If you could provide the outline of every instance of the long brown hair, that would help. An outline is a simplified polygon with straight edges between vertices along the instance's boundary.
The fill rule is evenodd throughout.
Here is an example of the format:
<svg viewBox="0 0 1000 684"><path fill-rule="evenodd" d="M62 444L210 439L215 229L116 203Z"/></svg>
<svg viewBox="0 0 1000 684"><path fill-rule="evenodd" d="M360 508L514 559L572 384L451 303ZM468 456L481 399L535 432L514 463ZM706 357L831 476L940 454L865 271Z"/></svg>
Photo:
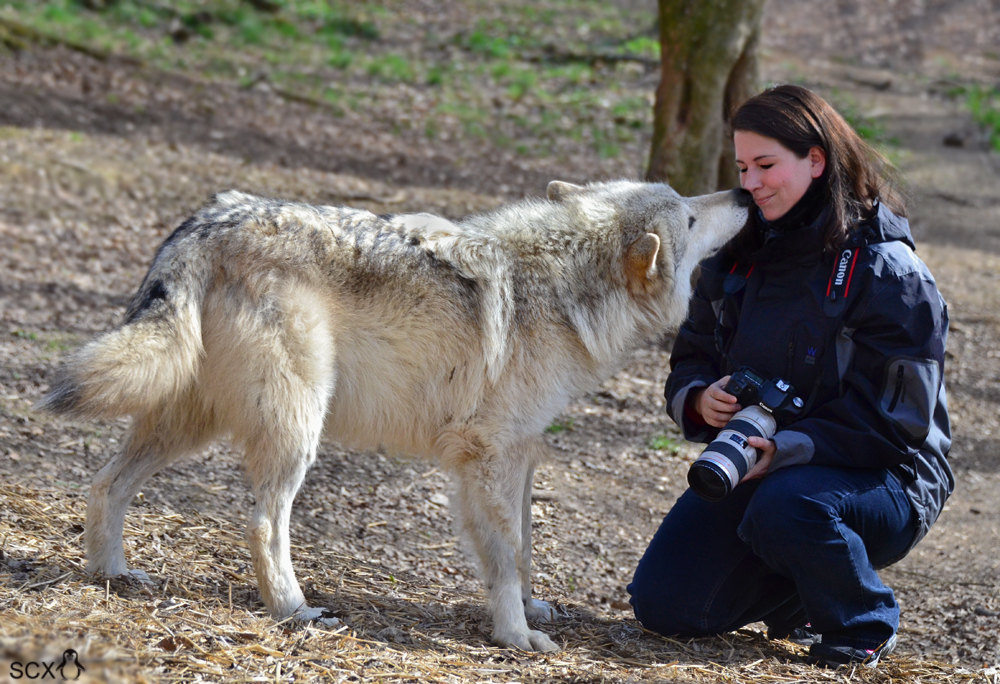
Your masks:
<svg viewBox="0 0 1000 684"><path fill-rule="evenodd" d="M825 185L822 201L830 207L824 229L825 247L829 252L838 251L858 222L873 214L878 202L883 203L898 216L905 216L905 204L899 185L897 171L885 156L861 138L840 114L825 100L808 89L794 85L781 85L769 88L740 105L730 118L730 130L750 132L775 140L801 158L805 158L812 147L819 146L826 153L826 168L821 179ZM751 219L745 229L733 242L734 251L746 257L760 245L760 226L755 212L751 212Z"/></svg>

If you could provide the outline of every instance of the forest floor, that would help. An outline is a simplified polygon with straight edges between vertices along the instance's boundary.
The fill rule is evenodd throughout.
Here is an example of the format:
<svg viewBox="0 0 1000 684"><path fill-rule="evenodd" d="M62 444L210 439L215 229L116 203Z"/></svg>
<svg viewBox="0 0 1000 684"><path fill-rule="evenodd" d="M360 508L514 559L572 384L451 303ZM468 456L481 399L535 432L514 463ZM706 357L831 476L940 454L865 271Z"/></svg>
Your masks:
<svg viewBox="0 0 1000 684"><path fill-rule="evenodd" d="M60 36L60 25L18 2L1 3L0 60L0 682L17 662L58 660L65 647L78 650L90 681L760 681L1000 681L1000 158L969 111L967 93L999 84L1000 5L972 0L931 3L805 3L771 0L765 23L765 79L802 83L835 101L889 152L906 179L917 251L935 275L952 314L946 372L954 436L955 493L931 533L906 559L882 572L903 607L897 652L875 672L823 672L805 665L805 650L784 641L767 642L760 624L714 639L674 641L642 631L628 609L625 587L646 543L685 485L685 472L700 448L682 441L663 410L669 339L651 341L595 393L576 400L546 433L555 457L535 474L535 595L557 603L565 619L545 627L564 650L551 656L494 649L475 571L451 525L448 476L429 463L324 446L297 500L292 522L293 559L309 599L334 604L348 626L340 631L278 627L263 614L240 530L252 503L233 451L221 444L152 478L131 509L125 536L130 563L153 576L153 587L97 582L82 572L81 526L90 479L116 447L128 423L67 421L32 411L67 351L117 322L160 241L214 192L230 188L319 203L347 204L382 212L430 211L454 218L524 196L541 196L548 180L586 181L641 176L648 148L656 67L643 60L656 3L408 2L351 20L332 44L354 66L281 76L273 60L210 54L202 34L174 36L187 41L183 57L103 43L82 51L86 36L46 41L9 30L27 24ZM566 58L564 52L612 54L607 46L627 44L632 60Z"/></svg>

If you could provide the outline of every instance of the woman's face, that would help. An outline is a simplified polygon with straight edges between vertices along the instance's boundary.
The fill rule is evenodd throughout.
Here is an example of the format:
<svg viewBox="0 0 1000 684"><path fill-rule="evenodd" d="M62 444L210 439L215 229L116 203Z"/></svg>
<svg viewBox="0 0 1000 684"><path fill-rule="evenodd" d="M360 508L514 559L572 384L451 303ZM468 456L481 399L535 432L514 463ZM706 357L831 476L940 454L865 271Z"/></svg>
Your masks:
<svg viewBox="0 0 1000 684"><path fill-rule="evenodd" d="M825 152L819 146L811 148L806 157L800 159L791 151L776 140L748 131L735 131L734 138L737 164L740 170L741 186L752 193L755 202L766 220L773 221L781 217L799 201L809 187L813 179L820 177L825 169L826 157Z"/></svg>

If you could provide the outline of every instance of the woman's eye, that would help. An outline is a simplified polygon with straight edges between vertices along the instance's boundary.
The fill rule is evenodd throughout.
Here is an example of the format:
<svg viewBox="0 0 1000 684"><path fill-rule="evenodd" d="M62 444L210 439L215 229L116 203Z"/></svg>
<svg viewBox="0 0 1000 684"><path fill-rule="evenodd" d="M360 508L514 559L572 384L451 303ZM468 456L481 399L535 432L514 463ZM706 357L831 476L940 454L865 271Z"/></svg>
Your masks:
<svg viewBox="0 0 1000 684"><path fill-rule="evenodd" d="M762 170L766 170L772 167L774 165L772 164L768 164L764 165L760 165L760 167Z"/></svg>
<svg viewBox="0 0 1000 684"><path fill-rule="evenodd" d="M741 174L746 173L748 169L744 168L738 168L739 173Z"/></svg>

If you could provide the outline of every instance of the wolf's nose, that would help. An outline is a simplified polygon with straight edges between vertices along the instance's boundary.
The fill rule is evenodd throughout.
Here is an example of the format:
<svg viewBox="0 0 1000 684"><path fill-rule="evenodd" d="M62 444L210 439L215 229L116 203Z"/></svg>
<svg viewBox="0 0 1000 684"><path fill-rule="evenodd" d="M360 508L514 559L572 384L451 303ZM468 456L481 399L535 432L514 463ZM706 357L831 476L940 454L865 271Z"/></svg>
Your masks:
<svg viewBox="0 0 1000 684"><path fill-rule="evenodd" d="M730 191L734 194L735 200L739 206L748 207L753 204L753 195L748 191L741 188L737 188Z"/></svg>

